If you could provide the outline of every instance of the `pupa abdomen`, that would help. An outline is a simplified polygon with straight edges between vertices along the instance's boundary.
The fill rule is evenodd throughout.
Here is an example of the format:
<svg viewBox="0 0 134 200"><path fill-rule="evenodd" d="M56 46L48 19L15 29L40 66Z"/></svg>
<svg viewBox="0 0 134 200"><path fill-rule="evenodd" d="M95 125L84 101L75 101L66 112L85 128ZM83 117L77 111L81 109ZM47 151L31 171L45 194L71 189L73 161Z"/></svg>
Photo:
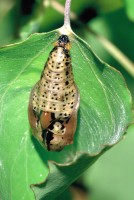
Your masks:
<svg viewBox="0 0 134 200"><path fill-rule="evenodd" d="M71 59L69 49L70 51L70 42L68 36L64 35L61 35L49 55L49 57L46 63L40 79L33 89L31 93L30 101L29 106L29 119L31 127L34 129L34 134L41 143L46 146L48 150L59 151L67 145L72 143L77 123L77 113L79 105L79 95L78 90L74 82L74 78L73 74L72 69Z"/></svg>

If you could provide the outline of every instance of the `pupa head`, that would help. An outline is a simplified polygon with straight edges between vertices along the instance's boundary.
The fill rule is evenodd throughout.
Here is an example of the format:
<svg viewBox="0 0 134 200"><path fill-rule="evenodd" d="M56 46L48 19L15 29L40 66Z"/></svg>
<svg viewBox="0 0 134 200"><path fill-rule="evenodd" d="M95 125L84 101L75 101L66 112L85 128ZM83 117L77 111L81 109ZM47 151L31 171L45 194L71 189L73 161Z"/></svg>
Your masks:
<svg viewBox="0 0 134 200"><path fill-rule="evenodd" d="M56 43L53 45L56 47L62 47L66 50L68 50L66 51L70 50L70 41L68 36L66 35L61 35L58 39Z"/></svg>

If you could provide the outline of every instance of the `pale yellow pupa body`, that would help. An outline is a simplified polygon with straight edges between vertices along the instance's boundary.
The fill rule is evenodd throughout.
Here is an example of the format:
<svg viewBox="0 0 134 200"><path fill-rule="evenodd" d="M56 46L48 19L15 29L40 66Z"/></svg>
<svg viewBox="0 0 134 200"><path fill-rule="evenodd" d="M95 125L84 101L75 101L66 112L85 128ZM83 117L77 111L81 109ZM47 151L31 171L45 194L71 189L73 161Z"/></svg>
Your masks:
<svg viewBox="0 0 134 200"><path fill-rule="evenodd" d="M40 79L36 84L31 92L28 111L29 121L32 128L35 136L41 143L43 145L49 150L54 151L59 151L63 149L67 145L73 143L73 140L76 129L77 123L77 113L79 106L80 99L79 94L77 87L74 82L74 78L73 74L72 69L71 59L69 49L70 51L70 42L68 36L64 35L61 35L49 55L49 57L46 63Z"/></svg>

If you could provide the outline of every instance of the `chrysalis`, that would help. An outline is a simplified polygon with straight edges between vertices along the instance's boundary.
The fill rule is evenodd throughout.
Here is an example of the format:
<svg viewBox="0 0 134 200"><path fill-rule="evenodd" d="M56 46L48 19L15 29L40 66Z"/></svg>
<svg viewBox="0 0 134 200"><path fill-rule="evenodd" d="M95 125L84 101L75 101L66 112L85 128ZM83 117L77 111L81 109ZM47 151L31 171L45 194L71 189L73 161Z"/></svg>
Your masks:
<svg viewBox="0 0 134 200"><path fill-rule="evenodd" d="M50 53L39 81L35 85L31 93L30 98L28 110L29 121L35 137L39 140L42 145L46 147L48 151L59 151L63 149L67 145L73 143L73 140L76 129L77 121L77 113L79 106L79 93L77 87L74 82L74 79L72 70L71 59L69 49L70 51L70 41L67 35L61 35L58 40L54 45L54 47Z"/></svg>

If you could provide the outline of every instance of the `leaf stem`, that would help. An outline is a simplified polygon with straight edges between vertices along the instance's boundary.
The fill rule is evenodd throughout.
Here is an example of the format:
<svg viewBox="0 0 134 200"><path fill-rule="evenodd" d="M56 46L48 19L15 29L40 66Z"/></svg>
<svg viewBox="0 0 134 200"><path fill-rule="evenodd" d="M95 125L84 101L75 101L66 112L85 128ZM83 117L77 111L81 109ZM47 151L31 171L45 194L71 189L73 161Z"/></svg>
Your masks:
<svg viewBox="0 0 134 200"><path fill-rule="evenodd" d="M64 27L70 27L70 10L71 0L66 0L64 14Z"/></svg>

